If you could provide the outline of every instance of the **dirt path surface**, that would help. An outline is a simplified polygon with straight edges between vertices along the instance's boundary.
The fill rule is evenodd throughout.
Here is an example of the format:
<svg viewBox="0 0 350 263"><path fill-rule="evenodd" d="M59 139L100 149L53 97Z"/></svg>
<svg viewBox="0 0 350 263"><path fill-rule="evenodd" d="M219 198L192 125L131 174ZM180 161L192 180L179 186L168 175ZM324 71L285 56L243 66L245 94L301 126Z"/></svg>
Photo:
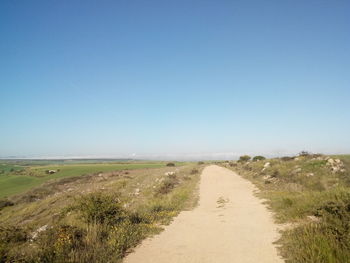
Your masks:
<svg viewBox="0 0 350 263"><path fill-rule="evenodd" d="M193 210L181 212L174 220L161 234L146 240L131 254L125 259L124 263L237 263L264 263L285 262L277 255L277 251L273 243L278 237L277 227L273 222L271 215L258 198L253 195L255 188L251 183L229 170L215 165L211 165L205 168L201 176L199 206Z"/></svg>

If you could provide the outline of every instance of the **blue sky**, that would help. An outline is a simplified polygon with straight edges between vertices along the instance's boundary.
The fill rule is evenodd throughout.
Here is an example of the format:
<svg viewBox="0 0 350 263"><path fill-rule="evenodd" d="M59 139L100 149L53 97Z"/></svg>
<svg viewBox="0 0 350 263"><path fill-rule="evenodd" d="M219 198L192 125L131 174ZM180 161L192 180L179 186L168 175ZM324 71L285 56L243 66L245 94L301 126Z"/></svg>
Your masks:
<svg viewBox="0 0 350 263"><path fill-rule="evenodd" d="M296 153L302 150L330 153L350 153L350 1L206 1L151 1L67 1L0 1L0 157L13 156L40 157L70 156L161 157L231 158L242 153L271 155Z"/></svg>

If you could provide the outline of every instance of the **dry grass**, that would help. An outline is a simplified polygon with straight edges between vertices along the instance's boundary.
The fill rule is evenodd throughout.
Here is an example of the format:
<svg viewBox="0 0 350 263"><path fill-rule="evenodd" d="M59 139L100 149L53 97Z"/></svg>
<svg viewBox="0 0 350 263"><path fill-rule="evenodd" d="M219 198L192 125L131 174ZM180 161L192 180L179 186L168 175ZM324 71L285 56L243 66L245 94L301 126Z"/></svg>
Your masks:
<svg viewBox="0 0 350 263"><path fill-rule="evenodd" d="M281 252L288 263L316 262L339 263L349 262L350 256L350 160L349 156L340 156L344 169L335 172L327 160L329 157L317 155L304 155L297 158L291 157L244 163L240 162L231 163L226 165L257 185L260 190L258 195L267 200L268 205L275 213L277 222L293 225L293 227L282 232L282 237L279 242L281 246Z"/></svg>
<svg viewBox="0 0 350 263"><path fill-rule="evenodd" d="M193 207L196 201L195 191L200 173L190 174L194 167L200 171L203 167L193 164L181 167L169 167L144 170L109 172L69 179L64 179L33 190L29 195L36 195L34 199L24 195L14 197L15 205L11 207L5 207L0 214L1 225L0 232L0 262L119 262L128 251L146 237L157 233L162 230L161 225L169 223L181 210ZM175 172L169 176L165 172ZM12 237L9 233L16 233Z"/></svg>

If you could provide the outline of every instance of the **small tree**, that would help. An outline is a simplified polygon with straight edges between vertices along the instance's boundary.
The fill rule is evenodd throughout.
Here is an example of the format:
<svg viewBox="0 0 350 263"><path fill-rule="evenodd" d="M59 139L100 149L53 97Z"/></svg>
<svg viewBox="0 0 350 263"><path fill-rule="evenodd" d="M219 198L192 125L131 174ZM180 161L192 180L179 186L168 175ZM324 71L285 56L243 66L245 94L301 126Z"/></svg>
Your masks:
<svg viewBox="0 0 350 263"><path fill-rule="evenodd" d="M309 152L305 151L301 151L299 154L299 156L303 156L306 157L311 155Z"/></svg>
<svg viewBox="0 0 350 263"><path fill-rule="evenodd" d="M176 165L173 163L167 163L166 166L169 167L174 167Z"/></svg>
<svg viewBox="0 0 350 263"><path fill-rule="evenodd" d="M242 162L246 162L250 160L252 158L248 155L243 155L242 157L241 155L239 161Z"/></svg>
<svg viewBox="0 0 350 263"><path fill-rule="evenodd" d="M261 161L267 159L263 156L254 156L252 160L255 161Z"/></svg>

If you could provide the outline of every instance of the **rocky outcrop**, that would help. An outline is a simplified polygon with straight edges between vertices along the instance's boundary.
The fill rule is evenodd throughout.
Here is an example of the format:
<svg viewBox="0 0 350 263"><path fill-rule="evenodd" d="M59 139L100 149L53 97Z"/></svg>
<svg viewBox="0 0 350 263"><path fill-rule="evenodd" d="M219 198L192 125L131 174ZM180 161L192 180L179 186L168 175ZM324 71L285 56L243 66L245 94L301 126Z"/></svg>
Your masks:
<svg viewBox="0 0 350 263"><path fill-rule="evenodd" d="M339 159L328 158L327 161L326 165L329 167L333 174L334 173L340 172L342 173L346 171L345 168L344 163Z"/></svg>

